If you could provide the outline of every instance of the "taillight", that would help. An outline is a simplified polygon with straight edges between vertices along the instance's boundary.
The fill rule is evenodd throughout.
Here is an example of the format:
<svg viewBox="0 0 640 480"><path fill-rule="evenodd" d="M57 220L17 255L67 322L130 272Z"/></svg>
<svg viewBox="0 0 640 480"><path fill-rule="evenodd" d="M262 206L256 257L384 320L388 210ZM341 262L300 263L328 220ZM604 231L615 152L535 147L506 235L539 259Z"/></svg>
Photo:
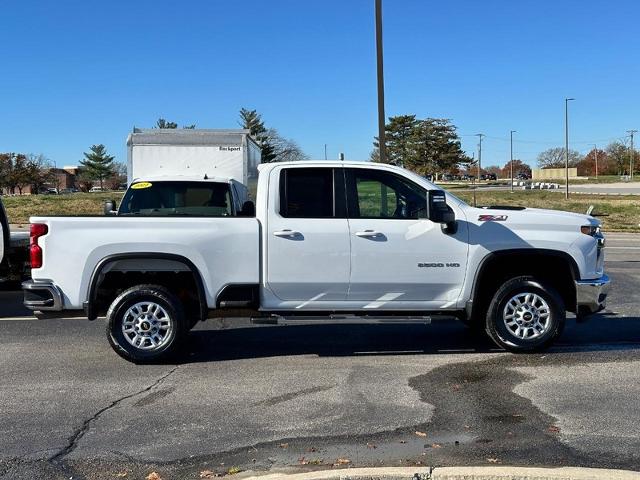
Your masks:
<svg viewBox="0 0 640 480"><path fill-rule="evenodd" d="M30 224L30 253L31 269L41 268L43 263L43 255L42 248L38 244L38 239L48 233L48 229L47 225L43 224Z"/></svg>

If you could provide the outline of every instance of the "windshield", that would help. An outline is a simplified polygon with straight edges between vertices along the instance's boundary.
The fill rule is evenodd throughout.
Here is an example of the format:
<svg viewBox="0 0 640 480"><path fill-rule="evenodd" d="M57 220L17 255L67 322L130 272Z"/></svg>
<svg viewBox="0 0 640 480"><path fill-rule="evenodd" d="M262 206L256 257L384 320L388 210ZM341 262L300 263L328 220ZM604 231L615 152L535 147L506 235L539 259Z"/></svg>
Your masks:
<svg viewBox="0 0 640 480"><path fill-rule="evenodd" d="M158 182L136 182L131 185L124 197L119 211L119 215L148 215L169 216L173 215L188 216L205 216L220 217L233 215L233 205L229 183L204 182L166 181Z"/></svg>

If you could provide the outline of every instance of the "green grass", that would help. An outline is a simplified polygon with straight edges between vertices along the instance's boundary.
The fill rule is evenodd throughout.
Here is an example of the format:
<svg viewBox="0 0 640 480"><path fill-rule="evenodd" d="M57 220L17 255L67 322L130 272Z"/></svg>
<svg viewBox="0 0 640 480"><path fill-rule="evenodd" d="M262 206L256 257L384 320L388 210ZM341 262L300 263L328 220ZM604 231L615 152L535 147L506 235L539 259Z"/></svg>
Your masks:
<svg viewBox="0 0 640 480"><path fill-rule="evenodd" d="M508 191L489 191L477 190L476 195L478 205L509 205L551 209L585 213L590 206L595 205L595 214L606 214L606 216L599 217L607 231L640 232L640 196L617 196L572 194L570 199L566 201L561 191L517 190L512 193ZM42 195L7 197L1 197L6 208L10 223L17 224L28 223L29 216L76 215L102 215L104 201L110 199L120 202L123 192L85 194L81 193L66 195ZM473 201L473 191L453 191L454 194L471 205ZM366 188L362 193L374 200L373 190L369 192Z"/></svg>
<svg viewBox="0 0 640 480"><path fill-rule="evenodd" d="M28 223L30 216L80 215L103 215L103 203L107 200L113 199L119 202L123 196L123 192L109 192L105 193L79 193L63 195L30 195L10 197L3 196L2 201L7 211L9 222L13 224Z"/></svg>
<svg viewBox="0 0 640 480"><path fill-rule="evenodd" d="M499 205L522 206L533 208L541 208L581 213L585 213L589 207L593 205L595 214L605 214L606 216L597 217L603 222L604 229L608 231L633 232L640 232L640 196L623 196L589 195L572 194L569 200L565 200L563 192L554 191L523 190L511 192L507 191L486 191L478 190L476 193L477 205ZM473 192L469 191L461 192L457 190L454 194L469 204L473 204Z"/></svg>

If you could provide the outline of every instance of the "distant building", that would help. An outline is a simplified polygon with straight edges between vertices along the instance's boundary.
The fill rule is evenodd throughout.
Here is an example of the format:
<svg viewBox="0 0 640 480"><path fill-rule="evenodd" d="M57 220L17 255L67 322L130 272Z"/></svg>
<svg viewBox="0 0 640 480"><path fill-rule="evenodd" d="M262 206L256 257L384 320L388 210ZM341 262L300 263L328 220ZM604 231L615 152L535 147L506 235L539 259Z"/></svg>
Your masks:
<svg viewBox="0 0 640 480"><path fill-rule="evenodd" d="M545 180L553 180L564 179L567 173L565 168L547 168L545 169L532 169L532 180L536 181ZM578 178L577 169L576 167L569 167L569 178Z"/></svg>
<svg viewBox="0 0 640 480"><path fill-rule="evenodd" d="M52 172L53 177L51 181L47 183L47 186L51 188L55 188L59 190L66 189L77 188L76 185L77 179L78 167L65 167L63 168L54 168L50 169L51 174Z"/></svg>

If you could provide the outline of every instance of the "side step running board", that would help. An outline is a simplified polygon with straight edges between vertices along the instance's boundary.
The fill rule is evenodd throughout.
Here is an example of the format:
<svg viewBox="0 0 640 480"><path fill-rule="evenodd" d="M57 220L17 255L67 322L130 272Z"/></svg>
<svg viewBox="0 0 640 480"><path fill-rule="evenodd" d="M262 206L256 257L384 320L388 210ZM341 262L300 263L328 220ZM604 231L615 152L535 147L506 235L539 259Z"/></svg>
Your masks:
<svg viewBox="0 0 640 480"><path fill-rule="evenodd" d="M300 315L288 316L276 315L256 317L251 317L251 322L255 324L268 325L302 325L325 324L334 324L338 323L347 324L388 324L392 323L411 324L431 324L431 317L427 316L402 316L366 315L360 316L352 315L330 314L322 316L304 316Z"/></svg>

